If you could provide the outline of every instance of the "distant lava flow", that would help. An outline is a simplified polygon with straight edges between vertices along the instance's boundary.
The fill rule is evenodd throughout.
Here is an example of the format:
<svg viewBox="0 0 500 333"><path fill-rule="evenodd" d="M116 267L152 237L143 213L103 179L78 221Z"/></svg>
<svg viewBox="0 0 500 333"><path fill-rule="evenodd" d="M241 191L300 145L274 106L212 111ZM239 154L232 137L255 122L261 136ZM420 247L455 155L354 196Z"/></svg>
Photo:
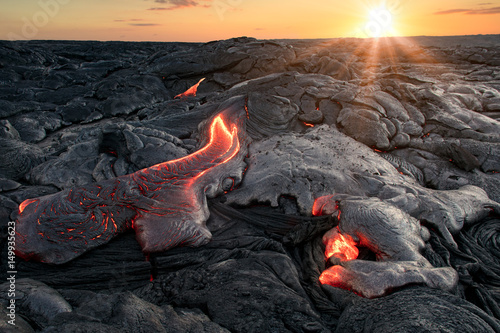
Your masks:
<svg viewBox="0 0 500 333"><path fill-rule="evenodd" d="M183 99L192 96L196 96L198 88L201 82L205 80L205 78L203 78L198 81L198 82L183 93L177 95L173 98L176 99L178 98Z"/></svg>
<svg viewBox="0 0 500 333"><path fill-rule="evenodd" d="M66 262L97 246L106 243L119 233L131 228L135 230L138 242L146 253L163 251L176 246L199 246L207 243L211 238L211 234L205 225L209 215L206 198L215 196L228 190L223 184L239 182L245 169L243 159L246 154L246 139L244 127L245 112L226 110L213 119L208 128L208 143L201 149L186 157L158 164L131 174L67 190L35 199L26 200L20 204L16 220L16 254L23 258L58 264Z"/></svg>

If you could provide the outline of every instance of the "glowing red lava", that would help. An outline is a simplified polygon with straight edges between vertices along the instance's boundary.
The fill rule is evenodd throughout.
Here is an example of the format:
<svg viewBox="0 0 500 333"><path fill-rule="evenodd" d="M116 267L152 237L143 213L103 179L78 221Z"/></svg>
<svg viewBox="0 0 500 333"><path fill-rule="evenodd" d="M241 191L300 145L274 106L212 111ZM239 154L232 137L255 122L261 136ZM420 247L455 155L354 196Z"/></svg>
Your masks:
<svg viewBox="0 0 500 333"><path fill-rule="evenodd" d="M359 254L359 250L356 246L356 243L351 236L347 234L343 235L340 231L339 226L327 232L323 237L323 243L326 245L325 254L326 259L333 257L346 261L353 260L357 258Z"/></svg>
<svg viewBox="0 0 500 333"><path fill-rule="evenodd" d="M348 234L343 234L340 230L339 226L328 231L324 236L322 240L325 246L325 259L336 258L343 262L350 261L358 258L359 252L356 241ZM319 278L320 283L349 290L351 290L351 286L349 282L351 278L348 271L340 265L335 265L324 270ZM331 195L321 197L316 199L313 206L312 212L314 216L329 215L337 214L337 219L341 224L341 210L339 206L339 202L334 200L335 195Z"/></svg>
<svg viewBox="0 0 500 333"><path fill-rule="evenodd" d="M19 214L23 214L22 213L26 207L27 206L31 204L32 203L37 201L37 199L26 199L28 200L24 200L19 206Z"/></svg>
<svg viewBox="0 0 500 333"><path fill-rule="evenodd" d="M201 82L205 80L205 78L202 78L194 85L188 89L183 93L177 95L173 98L176 99L178 98L183 99L192 96L196 96L197 90Z"/></svg>
<svg viewBox="0 0 500 333"><path fill-rule="evenodd" d="M327 284L336 287L344 289L350 289L347 283L345 283L346 279L345 269L341 266L336 265L331 267L324 271L322 273L319 278L320 284Z"/></svg>
<svg viewBox="0 0 500 333"><path fill-rule="evenodd" d="M312 211L313 216L319 216L324 215L331 214L326 207L330 208L329 205L330 207L332 201L331 199L335 196L333 195L327 195L329 196L324 196L316 199L314 202L313 206ZM337 209L339 207L333 207L333 209Z"/></svg>
<svg viewBox="0 0 500 333"><path fill-rule="evenodd" d="M332 257L340 259L342 261L348 261L356 259L358 257L359 253L356 243L351 236L341 234L339 227L332 229L324 235L323 240L326 246L325 253L326 260ZM327 284L336 287L348 290L352 289L349 282L352 278L347 270L340 265L334 265L323 271L319 278L320 284Z"/></svg>
<svg viewBox="0 0 500 333"><path fill-rule="evenodd" d="M225 163L233 157L239 150L239 143L237 135L238 130L237 126L233 125L230 131L225 124L220 114L211 123L209 132L210 138L208 144L201 149L190 155L177 159L167 161L139 171L137 172L149 172L153 170L168 169L164 171L169 171L170 166L178 164L179 162L188 165L193 165L196 163L204 162L207 158L212 162L224 155L231 150L234 150L231 155L221 162L219 164ZM199 177L209 170L204 170L204 171L195 176ZM217 151L217 155L215 154L213 150Z"/></svg>

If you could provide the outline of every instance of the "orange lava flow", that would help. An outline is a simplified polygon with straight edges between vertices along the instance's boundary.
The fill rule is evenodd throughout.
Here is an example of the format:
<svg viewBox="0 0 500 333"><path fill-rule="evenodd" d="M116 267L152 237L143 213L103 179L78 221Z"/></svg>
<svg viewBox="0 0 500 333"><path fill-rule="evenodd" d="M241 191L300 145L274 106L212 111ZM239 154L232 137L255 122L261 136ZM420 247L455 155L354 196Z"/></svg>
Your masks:
<svg viewBox="0 0 500 333"><path fill-rule="evenodd" d="M359 253L356 243L350 235L343 235L340 231L338 227L332 229L325 234L323 238L323 242L326 246L325 252L325 256L328 260L332 257L338 258L342 261L348 261L356 259L358 257ZM351 285L353 277L342 265L334 265L323 271L319 278L320 283L348 290L352 290L352 285Z"/></svg>
<svg viewBox="0 0 500 333"><path fill-rule="evenodd" d="M313 216L319 216L324 215L324 209L326 205L330 204L331 199L335 196L333 195L328 195L330 196L325 196L318 198L315 200L313 205L312 212Z"/></svg>
<svg viewBox="0 0 500 333"><path fill-rule="evenodd" d="M24 200L19 206L19 214L23 214L22 213L27 206L36 201L38 200L36 199L26 199L28 200Z"/></svg>
<svg viewBox="0 0 500 333"><path fill-rule="evenodd" d="M343 235L338 228L332 230L325 234L323 241L326 246L325 253L325 257L328 259L332 257L338 258L344 261L348 261L353 260L357 258L359 254L359 250L356 246L356 243L350 235Z"/></svg>
<svg viewBox="0 0 500 333"><path fill-rule="evenodd" d="M225 124L220 114L211 123L209 132L210 138L208 143L204 147L192 154L178 159L172 160L155 165L141 171L146 171L149 169L154 169L169 168L169 166L177 164L181 162L187 163L183 170L186 170L190 164L200 164L204 158L208 158L211 160L215 160L223 156L235 145L237 145L233 153L223 161L222 161L217 164L221 164L225 163L237 154L239 150L239 143L237 135L238 130L236 125L233 125L230 131ZM196 176L198 177L210 169L206 169ZM217 151L218 155L214 155L213 151ZM206 152L212 152L209 154Z"/></svg>
<svg viewBox="0 0 500 333"><path fill-rule="evenodd" d="M201 82L205 80L205 78L202 78L194 85L188 89L183 93L179 94L174 97L174 99L179 98L186 98L192 96L196 96L197 90Z"/></svg>
<svg viewBox="0 0 500 333"><path fill-rule="evenodd" d="M319 280L321 284L327 284L336 287L344 288L343 282L342 273L343 268L340 266L333 266L326 270L320 275Z"/></svg>
<svg viewBox="0 0 500 333"><path fill-rule="evenodd" d="M219 162L218 165L227 163L230 160L239 152L240 148L240 144L237 135L237 127L235 126L232 127L232 131L230 132L222 120L221 116L217 116L211 125L210 132L210 143L205 147L209 147L217 143L218 144L226 145L227 149L220 155L215 157L220 157L224 156L229 153L231 154L224 159L225 160ZM202 176L211 169L206 169L196 176L192 181L197 178ZM221 141L215 141L215 137L216 138Z"/></svg>

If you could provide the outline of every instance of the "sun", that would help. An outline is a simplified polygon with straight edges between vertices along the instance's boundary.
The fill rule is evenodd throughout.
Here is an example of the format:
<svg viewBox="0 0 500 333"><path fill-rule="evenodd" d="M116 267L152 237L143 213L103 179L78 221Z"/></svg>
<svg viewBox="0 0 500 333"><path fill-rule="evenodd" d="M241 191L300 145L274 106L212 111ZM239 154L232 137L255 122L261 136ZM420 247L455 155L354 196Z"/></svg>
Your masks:
<svg viewBox="0 0 500 333"><path fill-rule="evenodd" d="M383 7L372 9L369 12L369 20L365 26L365 33L370 37L378 38L379 37L387 37L393 35L393 15L387 8Z"/></svg>

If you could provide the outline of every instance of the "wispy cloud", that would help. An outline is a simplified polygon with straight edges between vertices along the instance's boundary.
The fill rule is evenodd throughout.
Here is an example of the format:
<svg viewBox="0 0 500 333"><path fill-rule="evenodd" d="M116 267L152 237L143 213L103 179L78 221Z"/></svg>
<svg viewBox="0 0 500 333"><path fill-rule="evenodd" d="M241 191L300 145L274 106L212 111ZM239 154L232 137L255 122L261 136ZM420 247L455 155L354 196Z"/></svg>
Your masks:
<svg viewBox="0 0 500 333"><path fill-rule="evenodd" d="M444 15L449 14L462 13L470 11L469 9L449 9L451 10L440 11L433 13L436 15Z"/></svg>
<svg viewBox="0 0 500 333"><path fill-rule="evenodd" d="M153 2L168 5L167 7L154 7L147 9L149 10L158 11L173 10L187 8L198 7L202 7L207 8L211 6L207 5L202 5L198 2L193 0L156 0Z"/></svg>
<svg viewBox="0 0 500 333"><path fill-rule="evenodd" d="M114 22L121 22L126 23L131 26L141 27L152 26L158 26L162 24L151 23L147 23L143 21L145 20L144 19L115 19ZM136 23L138 22L143 22L145 23Z"/></svg>
<svg viewBox="0 0 500 333"><path fill-rule="evenodd" d="M490 8L477 11L473 11L467 14L471 14L475 15L477 14L481 15L494 14L500 14L500 7L494 7Z"/></svg>
<svg viewBox="0 0 500 333"><path fill-rule="evenodd" d="M453 14L462 13L468 15L483 15L500 14L500 7L490 7L492 8L474 9L452 9L441 11L436 12L433 14L438 15L442 15ZM481 4L485 6L486 3Z"/></svg>
<svg viewBox="0 0 500 333"><path fill-rule="evenodd" d="M150 23L130 23L127 25L140 27L153 26L160 26L160 24Z"/></svg>
<svg viewBox="0 0 500 333"><path fill-rule="evenodd" d="M145 21L142 19L127 19L129 20L121 19L117 19L113 21L116 22L134 22Z"/></svg>

